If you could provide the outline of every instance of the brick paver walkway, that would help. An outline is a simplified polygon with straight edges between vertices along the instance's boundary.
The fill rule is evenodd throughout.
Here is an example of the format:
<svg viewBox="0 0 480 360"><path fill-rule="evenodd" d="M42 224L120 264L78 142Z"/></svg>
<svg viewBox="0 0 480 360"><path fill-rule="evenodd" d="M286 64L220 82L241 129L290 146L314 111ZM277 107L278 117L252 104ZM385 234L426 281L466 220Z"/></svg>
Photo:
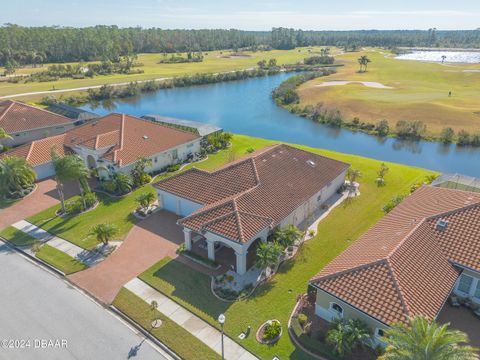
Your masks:
<svg viewBox="0 0 480 360"><path fill-rule="evenodd" d="M119 290L128 282L166 256L176 257L176 250L184 239L182 230L176 223L178 216L166 211L159 211L134 226L118 249L99 264L86 270L70 275L69 279L76 284L104 303L109 304L113 301Z"/></svg>
<svg viewBox="0 0 480 360"><path fill-rule="evenodd" d="M125 287L148 303L154 300L157 302L159 311L189 332L216 352L221 355L221 332L183 307L159 292L138 278L134 278L125 285ZM256 360L256 357L227 336L224 336L224 342L225 358L228 360Z"/></svg>

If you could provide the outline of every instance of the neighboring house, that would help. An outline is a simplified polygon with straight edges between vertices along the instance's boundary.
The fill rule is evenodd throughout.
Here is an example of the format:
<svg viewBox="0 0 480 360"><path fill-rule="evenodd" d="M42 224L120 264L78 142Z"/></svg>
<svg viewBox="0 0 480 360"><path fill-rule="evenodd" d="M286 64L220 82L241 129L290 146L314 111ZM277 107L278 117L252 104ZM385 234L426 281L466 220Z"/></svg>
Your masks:
<svg viewBox="0 0 480 360"><path fill-rule="evenodd" d="M2 145L11 147L21 145L36 140L63 133L68 130L74 127L74 122L70 119L43 109L35 107L16 101L7 100L5 101L0 101L0 128L2 128L14 139L6 139L0 140Z"/></svg>
<svg viewBox="0 0 480 360"><path fill-rule="evenodd" d="M75 153L81 156L89 168L107 169L112 172L130 172L138 158L145 157L152 159L152 166L146 169L149 172L159 171L171 165L183 162L200 151L200 136L131 116L113 113L72 129L63 134L42 139L16 148L4 154L23 157L32 165L37 174L37 179L43 179L54 175L54 170L51 158L51 149L54 145L60 155L67 153Z"/></svg>
<svg viewBox="0 0 480 360"><path fill-rule="evenodd" d="M408 318L422 315L434 320L437 317L452 291L460 296L471 298L473 302L480 304L480 194L476 193L429 186L425 186L417 190L383 218L339 256L310 280L310 285L316 289L316 314L322 318L329 321L335 318L356 318L364 320L374 331L378 341L384 330L394 322L406 322Z"/></svg>
<svg viewBox="0 0 480 360"><path fill-rule="evenodd" d="M215 260L215 253L220 245L231 249L235 259L235 269L238 274L244 274L248 269L247 263L253 264L255 253L252 249L260 241L264 242L276 227L291 224L298 226L305 221L330 197L344 184L344 179L348 164L285 145L275 145L213 172L209 172L193 168L156 184L160 206L182 217L178 222L184 232L186 250L192 250L197 242L203 243L207 250L209 260Z"/></svg>
<svg viewBox="0 0 480 360"><path fill-rule="evenodd" d="M78 108L62 103L57 103L48 105L47 110L60 115L64 116L73 120L76 125L79 125L84 123L87 121L95 119L100 117L100 115Z"/></svg>
<svg viewBox="0 0 480 360"><path fill-rule="evenodd" d="M480 192L480 178L476 178L456 173L446 173L448 174L443 174L434 180L431 185L441 187L461 190L477 192Z"/></svg>
<svg viewBox="0 0 480 360"><path fill-rule="evenodd" d="M205 138L211 135L217 134L223 131L223 129L212 124L204 123L193 121L161 116L159 115L143 115L142 118L160 123L169 126L176 128L182 129L186 131L194 132L203 138Z"/></svg>

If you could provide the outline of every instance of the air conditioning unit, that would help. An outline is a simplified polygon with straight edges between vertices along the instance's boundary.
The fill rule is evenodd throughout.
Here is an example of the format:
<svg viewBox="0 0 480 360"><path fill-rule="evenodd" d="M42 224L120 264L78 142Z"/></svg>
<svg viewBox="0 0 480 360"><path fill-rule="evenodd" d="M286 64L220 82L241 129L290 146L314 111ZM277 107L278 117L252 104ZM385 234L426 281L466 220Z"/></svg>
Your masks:
<svg viewBox="0 0 480 360"><path fill-rule="evenodd" d="M436 229L442 231L443 231L447 228L448 222L448 221L443 219L439 219L436 224Z"/></svg>

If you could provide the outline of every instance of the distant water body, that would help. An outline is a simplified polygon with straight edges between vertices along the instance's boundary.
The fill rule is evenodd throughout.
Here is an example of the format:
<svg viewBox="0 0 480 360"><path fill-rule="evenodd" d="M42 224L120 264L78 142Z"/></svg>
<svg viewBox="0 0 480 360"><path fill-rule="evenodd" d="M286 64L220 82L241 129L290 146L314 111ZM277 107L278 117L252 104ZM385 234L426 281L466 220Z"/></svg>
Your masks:
<svg viewBox="0 0 480 360"><path fill-rule="evenodd" d="M411 60L431 62L442 62L442 56L446 56L444 62L455 63L467 63L471 64L480 63L480 52L456 51L413 51L413 52L397 56L396 59L405 60Z"/></svg>
<svg viewBox="0 0 480 360"><path fill-rule="evenodd" d="M276 105L271 96L272 89L293 74L280 73L276 75L244 80L181 88L167 89L109 103L83 106L87 109L103 115L114 111L138 116L149 114L158 114L213 124L235 133L294 143L359 155L380 160L401 163L447 172L456 172L474 176L480 176L480 149L476 149L423 141L406 141L390 138L379 138L360 132L352 132L346 129L333 128L293 114Z"/></svg>

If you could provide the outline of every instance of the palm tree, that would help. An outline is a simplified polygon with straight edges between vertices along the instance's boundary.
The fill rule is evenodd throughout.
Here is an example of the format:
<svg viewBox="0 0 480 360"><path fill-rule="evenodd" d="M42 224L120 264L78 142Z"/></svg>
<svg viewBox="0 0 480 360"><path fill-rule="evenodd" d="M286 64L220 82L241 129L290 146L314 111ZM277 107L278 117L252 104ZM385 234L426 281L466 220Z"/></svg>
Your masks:
<svg viewBox="0 0 480 360"><path fill-rule="evenodd" d="M109 240L110 240L118 233L118 229L116 225L114 224L105 223L101 223L94 226L91 230L91 235L94 235L98 241L102 242L103 244L107 245Z"/></svg>
<svg viewBox="0 0 480 360"><path fill-rule="evenodd" d="M362 345L371 339L371 333L367 326L362 321L355 319L350 319L346 321L342 319L336 319L332 322L331 327L326 336L326 342L333 346L335 353L342 357L346 354L351 352L356 348Z"/></svg>
<svg viewBox="0 0 480 360"><path fill-rule="evenodd" d="M386 330L384 339L387 344L385 354L379 357L380 360L406 360L411 359L434 360L469 360L478 359L477 349L466 345L468 342L468 336L461 331L448 329L449 324L440 325L421 316L410 319L407 325L400 323L393 325L391 329Z"/></svg>
<svg viewBox="0 0 480 360"><path fill-rule="evenodd" d="M132 190L133 186L133 181L132 177L127 174L123 173L118 173L116 174L115 174L112 180L115 183L118 193L122 194L126 194Z"/></svg>
<svg viewBox="0 0 480 360"><path fill-rule="evenodd" d="M372 62L371 61L366 55L363 55L357 60L360 66L360 68L359 72L366 72L367 70L368 63Z"/></svg>
<svg viewBox="0 0 480 360"><path fill-rule="evenodd" d="M259 267L263 269L262 273L271 267L277 264L281 253L282 253L282 247L276 242L268 242L266 243L261 243L256 251L256 263Z"/></svg>
<svg viewBox="0 0 480 360"><path fill-rule="evenodd" d="M145 170L146 168L151 166L152 164L152 160L148 158L144 157L138 159L133 168L131 172L131 175L133 179L133 182L136 187L144 185L147 182L151 180L151 178L150 178Z"/></svg>
<svg viewBox="0 0 480 360"><path fill-rule="evenodd" d="M25 159L14 156L7 156L0 160L0 188L1 192L5 197L8 192L20 191L32 187L37 175Z"/></svg>
<svg viewBox="0 0 480 360"><path fill-rule="evenodd" d="M136 199L137 203L139 204L141 208L145 209L146 208L150 205L156 200L156 196L153 192L149 191L139 195Z"/></svg>
<svg viewBox="0 0 480 360"><path fill-rule="evenodd" d="M276 231L275 236L276 241L280 244L285 248L292 245L303 236L303 232L300 231L296 226L289 224L288 224Z"/></svg>
<svg viewBox="0 0 480 360"><path fill-rule="evenodd" d="M64 196L63 189L65 182L70 181L77 181L79 186L80 192L84 205L84 209L86 209L85 194L91 191L87 180L90 175L90 172L86 166L82 158L77 155L66 155L62 157L57 154L55 147L52 147L51 152L51 156L55 171L55 177L57 184L57 191L58 191L61 203L62 211L65 212Z"/></svg>
<svg viewBox="0 0 480 360"><path fill-rule="evenodd" d="M362 175L360 171L356 169L350 168L347 170L346 177L347 179L350 183L350 185L353 185Z"/></svg>

